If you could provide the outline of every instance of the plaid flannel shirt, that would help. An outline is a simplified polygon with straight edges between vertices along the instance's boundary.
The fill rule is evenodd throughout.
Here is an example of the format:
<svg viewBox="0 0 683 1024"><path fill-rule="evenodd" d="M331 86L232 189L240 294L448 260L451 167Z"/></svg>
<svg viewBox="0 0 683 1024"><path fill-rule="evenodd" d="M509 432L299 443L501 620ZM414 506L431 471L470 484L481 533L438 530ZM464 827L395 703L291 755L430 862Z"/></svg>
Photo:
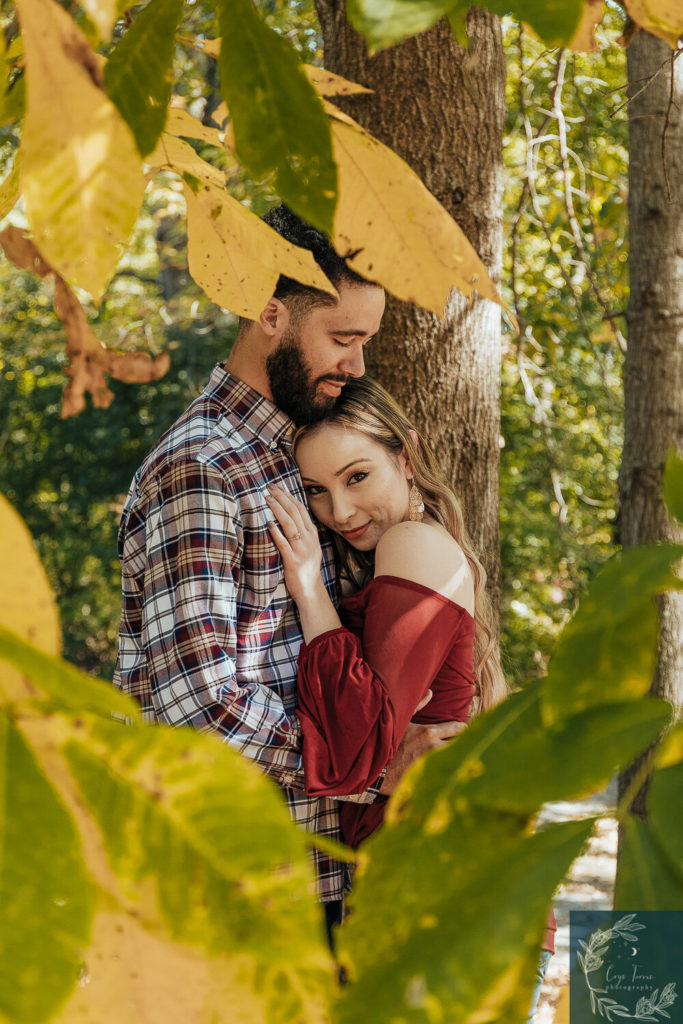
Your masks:
<svg viewBox="0 0 683 1024"><path fill-rule="evenodd" d="M294 821L306 829L340 841L338 800L305 795L300 724L295 714L297 659L302 637L294 605L285 587L280 557L266 526L272 516L265 502L266 485L274 480L305 502L298 470L291 453L292 421L271 402L218 365L204 391L157 444L135 476L124 508L119 535L123 601L115 684L137 699L147 720L217 730L230 745L248 757L282 786ZM340 899L348 885L346 866L314 850L320 897L324 900ZM331 546L324 542L322 572L329 594L335 594ZM364 803L374 800L376 788L352 798Z"/></svg>

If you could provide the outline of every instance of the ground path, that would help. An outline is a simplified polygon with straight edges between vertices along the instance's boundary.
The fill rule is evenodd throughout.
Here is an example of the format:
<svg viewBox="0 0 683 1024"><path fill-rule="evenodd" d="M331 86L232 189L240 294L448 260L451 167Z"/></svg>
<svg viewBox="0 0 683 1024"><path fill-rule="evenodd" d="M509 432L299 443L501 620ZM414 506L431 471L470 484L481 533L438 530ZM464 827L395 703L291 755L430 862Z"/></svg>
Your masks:
<svg viewBox="0 0 683 1024"><path fill-rule="evenodd" d="M542 991L536 1024L555 1024L555 1010L562 991L569 979L569 910L611 909L616 865L617 839L617 825L614 817L606 816L599 822L584 854L575 861L568 877L557 893L554 904L558 927L556 938L556 952L551 961ZM616 779L605 791L578 802L559 802L545 805L539 816L539 825L605 814L613 810L616 802Z"/></svg>

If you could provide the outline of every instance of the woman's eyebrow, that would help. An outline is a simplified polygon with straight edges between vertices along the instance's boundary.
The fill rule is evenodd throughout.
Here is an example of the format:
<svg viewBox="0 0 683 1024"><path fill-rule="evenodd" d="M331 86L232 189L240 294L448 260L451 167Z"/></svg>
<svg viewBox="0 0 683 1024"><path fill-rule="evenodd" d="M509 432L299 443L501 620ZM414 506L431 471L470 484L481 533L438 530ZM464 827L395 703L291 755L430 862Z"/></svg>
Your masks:
<svg viewBox="0 0 683 1024"><path fill-rule="evenodd" d="M366 463L372 460L365 458L359 458L352 461L333 473L337 478L348 469L357 463ZM310 483L317 483L313 478L309 478L303 475L301 480Z"/></svg>

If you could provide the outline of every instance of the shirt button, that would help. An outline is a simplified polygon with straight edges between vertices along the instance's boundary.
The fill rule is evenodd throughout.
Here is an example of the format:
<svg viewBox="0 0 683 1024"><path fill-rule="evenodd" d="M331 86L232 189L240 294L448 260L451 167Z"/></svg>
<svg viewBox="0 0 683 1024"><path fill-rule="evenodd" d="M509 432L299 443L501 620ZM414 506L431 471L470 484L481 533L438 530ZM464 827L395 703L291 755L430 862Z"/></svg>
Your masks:
<svg viewBox="0 0 683 1024"><path fill-rule="evenodd" d="M278 446L276 442L272 440L269 446L269 447L271 451L276 451L278 450Z"/></svg>

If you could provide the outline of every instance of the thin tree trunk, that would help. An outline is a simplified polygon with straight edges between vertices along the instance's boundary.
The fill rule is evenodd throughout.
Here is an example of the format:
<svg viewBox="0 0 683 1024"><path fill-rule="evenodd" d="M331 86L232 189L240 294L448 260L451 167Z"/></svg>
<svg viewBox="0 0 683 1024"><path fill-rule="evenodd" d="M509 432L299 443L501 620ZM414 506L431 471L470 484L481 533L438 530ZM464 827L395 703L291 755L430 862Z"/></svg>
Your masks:
<svg viewBox="0 0 683 1024"><path fill-rule="evenodd" d="M630 95L634 97L629 104L629 181L630 285L628 350L625 363L625 436L620 486L623 545L628 546L670 539L683 540L683 531L668 519L662 500L662 468L669 446L683 452L683 61L672 62L672 51L664 42L641 30L628 49L627 61ZM651 691L669 700L680 711L683 695L683 594L667 595L659 600L661 632L657 668ZM630 770L620 778L620 793L624 792L634 772ZM633 810L644 814L645 792L641 792ZM643 90L643 83L652 76L649 86Z"/></svg>
<svg viewBox="0 0 683 1024"><path fill-rule="evenodd" d="M346 20L342 0L315 0L324 39L325 67L371 88L375 93L346 101L345 110L408 162L464 230L494 280L500 281L502 238L502 137L505 112L505 67L499 19L487 12L473 8L468 15L469 50L456 43L446 20L428 32L372 57ZM452 294L444 322L418 308L390 298L381 335L368 349L369 372L383 383L427 435L462 502L468 529L489 575L492 600L497 609L499 590L498 476L500 423L500 312L491 302L477 298L471 306L459 293Z"/></svg>

